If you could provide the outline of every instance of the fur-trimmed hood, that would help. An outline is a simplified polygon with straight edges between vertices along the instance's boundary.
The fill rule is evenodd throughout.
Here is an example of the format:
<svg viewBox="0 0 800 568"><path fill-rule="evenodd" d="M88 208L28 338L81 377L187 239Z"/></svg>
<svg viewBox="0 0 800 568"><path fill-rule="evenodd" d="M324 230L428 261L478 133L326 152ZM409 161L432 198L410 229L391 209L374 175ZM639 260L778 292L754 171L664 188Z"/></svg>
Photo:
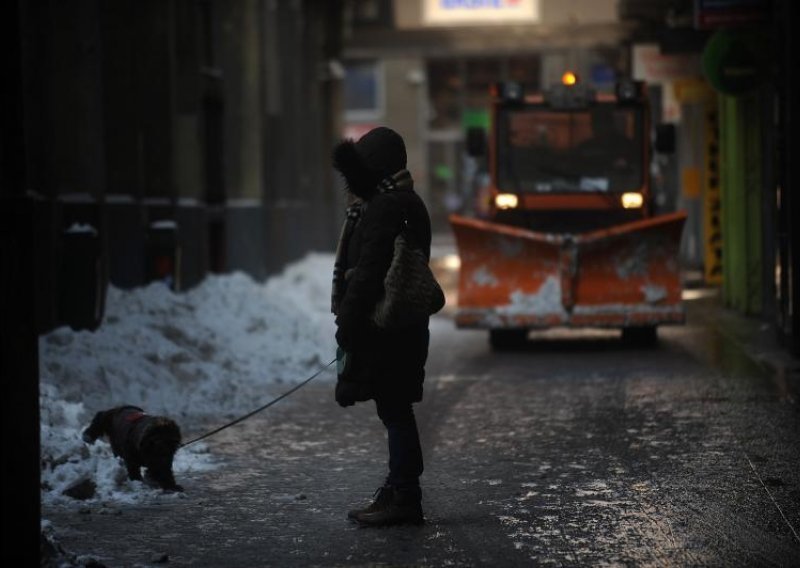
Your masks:
<svg viewBox="0 0 800 568"><path fill-rule="evenodd" d="M407 162L406 148L402 137L392 129L385 127L379 127L369 131L357 141L346 139L340 142L333 150L333 167L339 171L346 181L349 191L361 199L368 200L377 192L377 184L382 180L406 168Z"/></svg>

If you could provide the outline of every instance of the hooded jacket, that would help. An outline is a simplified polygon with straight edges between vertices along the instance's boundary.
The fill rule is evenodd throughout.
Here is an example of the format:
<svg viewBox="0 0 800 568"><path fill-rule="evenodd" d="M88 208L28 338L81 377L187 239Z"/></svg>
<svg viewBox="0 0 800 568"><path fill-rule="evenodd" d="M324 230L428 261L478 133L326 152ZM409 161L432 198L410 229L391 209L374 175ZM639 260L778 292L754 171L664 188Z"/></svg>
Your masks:
<svg viewBox="0 0 800 568"><path fill-rule="evenodd" d="M345 140L334 149L334 166L343 176L359 210L358 219L339 251L339 278L344 280L334 299L338 343L352 358L351 371L344 380L350 383L337 391L346 391L340 405L373 398L415 402L421 400L429 340L428 321L400 330L382 330L371 324L370 315L384 292L383 283L393 257L395 239L404 226L412 241L430 257L431 227L428 212L422 200L413 190L413 182L406 168L406 152L402 139L395 131L382 127L370 131L357 142Z"/></svg>

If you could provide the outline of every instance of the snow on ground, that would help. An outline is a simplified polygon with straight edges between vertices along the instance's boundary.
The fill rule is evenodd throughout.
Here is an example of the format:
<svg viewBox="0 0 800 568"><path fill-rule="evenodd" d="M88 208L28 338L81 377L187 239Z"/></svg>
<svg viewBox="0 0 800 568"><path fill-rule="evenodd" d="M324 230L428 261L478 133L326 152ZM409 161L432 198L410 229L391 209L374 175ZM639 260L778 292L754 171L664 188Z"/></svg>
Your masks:
<svg viewBox="0 0 800 568"><path fill-rule="evenodd" d="M334 323L330 310L330 283L334 256L313 252L262 284L241 273L208 277L200 286L181 294L172 293L162 282L131 290L109 289L104 323L95 333L60 328L40 338L42 495L45 503L70 502L61 492L78 480L89 478L98 485L94 499L104 502L136 502L150 498L177 498L128 480L124 469L104 439L90 446L81 441L81 433L96 412L123 404L139 405L149 414L171 416L181 425L184 441L257 408L319 369L335 357ZM174 467L179 484L182 472L216 467L203 441L177 451ZM317 380L334 377L330 371Z"/></svg>

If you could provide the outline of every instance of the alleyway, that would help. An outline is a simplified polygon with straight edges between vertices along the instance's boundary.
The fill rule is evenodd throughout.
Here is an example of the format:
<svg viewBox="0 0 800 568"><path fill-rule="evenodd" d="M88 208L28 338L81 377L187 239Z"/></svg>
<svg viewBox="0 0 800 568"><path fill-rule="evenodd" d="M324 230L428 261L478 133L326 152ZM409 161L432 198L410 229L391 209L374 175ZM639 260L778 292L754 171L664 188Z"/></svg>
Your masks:
<svg viewBox="0 0 800 568"><path fill-rule="evenodd" d="M652 565L787 566L800 564L800 421L797 373L777 373L768 365L759 364L715 321L722 316L714 298L690 301L688 325L661 329L658 347L638 350L624 345L613 332L553 332L532 336L524 350L496 354L489 350L485 333L455 330L446 315L435 318L425 399L417 410L425 452L424 503L428 523L422 527L366 530L347 523L345 510L368 500L381 481L386 459L382 431L370 404L342 410L333 401L331 381L314 382L287 401L209 440L211 451L225 460L218 470L181 479L187 494L146 507L92 507L44 510L68 552L91 557L108 566L146 566L167 560L169 566L227 567L284 566L411 566Z"/></svg>

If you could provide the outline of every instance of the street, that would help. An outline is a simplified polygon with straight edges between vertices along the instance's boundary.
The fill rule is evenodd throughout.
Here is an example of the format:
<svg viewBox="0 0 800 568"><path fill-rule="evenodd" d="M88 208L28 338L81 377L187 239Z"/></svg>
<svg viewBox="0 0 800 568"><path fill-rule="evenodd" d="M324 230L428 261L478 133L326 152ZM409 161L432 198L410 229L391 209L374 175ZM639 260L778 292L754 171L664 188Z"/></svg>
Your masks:
<svg viewBox="0 0 800 568"><path fill-rule="evenodd" d="M0 375L3 391L3 565L50 568L421 566L800 566L800 208L794 128L797 114L796 0L296 0L113 2L12 0L6 7L8 121L0 131ZM369 356L388 365L369 377L394 396L425 375L424 399L414 407L424 461L421 525L367 530L348 521L348 511L368 506L377 495L397 497L385 513L420 521L417 446L405 406L381 405L394 442L394 490L377 493L388 473L387 434L372 401L343 409L335 402L337 339L355 354L348 367L358 377L359 340L375 331L361 326L367 316L388 333L369 344ZM415 335L375 313L382 296L402 321L432 316L428 360L422 321ZM428 274L426 260L445 289L446 304Z"/></svg>
<svg viewBox="0 0 800 568"><path fill-rule="evenodd" d="M12 0L5 9L7 120L0 132L0 367L3 411L2 565L41 568L484 566L800 566L800 201L798 197L796 0L762 0L185 0L100 2ZM386 432L372 400L343 409L336 403L336 362L353 381L350 391L373 385L393 440L391 485ZM424 461L421 502L417 486L420 453L407 409L425 375L424 399L414 407ZM348 521L348 511L367 507L379 495L375 508L355 518L377 526L425 519L420 525L370 529ZM425 319L431 315L427 360Z"/></svg>
<svg viewBox="0 0 800 568"><path fill-rule="evenodd" d="M361 529L346 520L346 510L368 502L385 472L384 433L370 402L343 410L334 403L331 378L313 382L286 401L209 439L210 452L223 458L218 470L181 477L186 493L145 506L78 506L68 509L46 508L41 516L54 524L61 545L69 552L111 567L153 565L219 567L287 566L519 566L636 565L787 566L800 565L800 421L796 372L781 375L755 361L714 322L720 310L714 298L688 301L688 325L659 329L660 343L655 348L633 348L621 342L617 332L557 331L534 333L522 350L496 353L489 349L486 332L455 330L448 314L434 317L424 402L416 406L425 457L424 502L427 523L421 527Z"/></svg>

